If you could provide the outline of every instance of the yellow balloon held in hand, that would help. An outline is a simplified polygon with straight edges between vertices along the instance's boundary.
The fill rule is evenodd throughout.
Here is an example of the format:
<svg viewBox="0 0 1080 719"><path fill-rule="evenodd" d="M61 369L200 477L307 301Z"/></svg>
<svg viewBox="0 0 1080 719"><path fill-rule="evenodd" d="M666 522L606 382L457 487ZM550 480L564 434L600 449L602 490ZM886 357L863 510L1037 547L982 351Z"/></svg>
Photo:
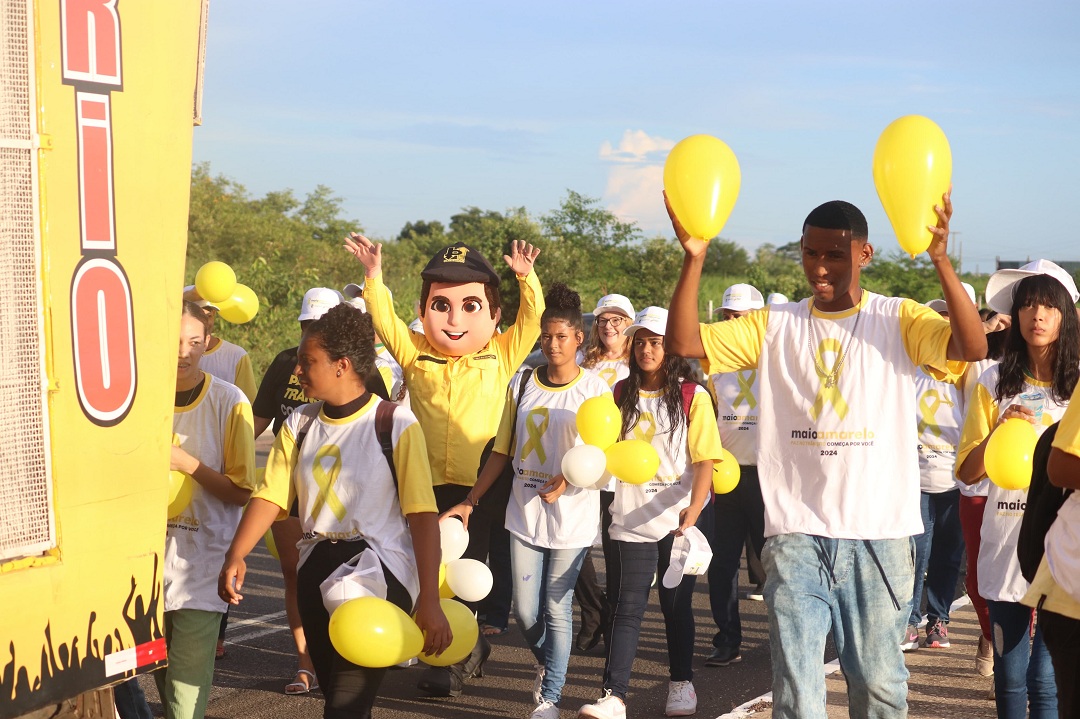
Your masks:
<svg viewBox="0 0 1080 719"><path fill-rule="evenodd" d="M650 443L640 439L632 439L617 442L606 450L608 472L617 478L630 484L641 485L654 478L659 468L660 459L655 449Z"/></svg>
<svg viewBox="0 0 1080 719"><path fill-rule="evenodd" d="M193 481L189 475L177 470L171 470L169 474L169 485L167 517L171 518L177 516L187 508L192 498L193 492Z"/></svg>
<svg viewBox="0 0 1080 719"><path fill-rule="evenodd" d="M440 606L450 626L453 638L449 647L439 656L420 654L418 658L425 663L432 666L447 666L457 663L470 654L479 636L479 628L476 620L471 611L468 607L455 600L449 599L440 599Z"/></svg>
<svg viewBox="0 0 1080 719"><path fill-rule="evenodd" d="M576 417L576 426L583 442L606 450L617 442L621 433L622 417L610 392L605 394L587 399L580 405Z"/></svg>
<svg viewBox="0 0 1080 719"><path fill-rule="evenodd" d="M1024 419L1014 418L1007 420L996 429L987 441L984 453L984 465L988 476L997 486L1007 490L1025 489L1030 485L1033 466L1033 455L1038 438L1034 426Z"/></svg>
<svg viewBox="0 0 1080 719"><path fill-rule="evenodd" d="M737 460L727 449L722 449L722 461L714 462L712 480L715 494L725 494L731 492L738 484L741 474L741 468Z"/></svg>
<svg viewBox="0 0 1080 719"><path fill-rule="evenodd" d="M665 163L663 181L666 195L677 218L692 237L708 241L719 234L728 219L737 199L741 184L741 171L735 154L723 141L709 135L700 134L688 137L676 144L669 154Z"/></svg>
<svg viewBox="0 0 1080 719"><path fill-rule="evenodd" d="M934 237L928 228L937 225L938 219L933 207L942 203L942 195L949 190L952 170L952 158L949 143L942 129L927 117L911 115L894 120L879 137L873 156L873 178L881 202L902 248L913 257L925 251Z"/></svg>
<svg viewBox="0 0 1080 719"><path fill-rule="evenodd" d="M221 317L234 324L244 324L255 317L259 309L259 299L252 289L242 284L236 284L233 293L230 298L220 303L219 312Z"/></svg>
<svg viewBox="0 0 1080 719"><path fill-rule="evenodd" d="M401 609L387 600L374 597L361 597L344 602L334 610L329 623L329 636L334 647L341 656L357 665L372 668L390 667L417 656L423 648L423 637L415 622Z"/></svg>
<svg viewBox="0 0 1080 719"><path fill-rule="evenodd" d="M215 303L223 302L229 299L233 294L237 283L235 273L228 264L218 261L211 261L203 265L197 272L195 279L195 288L199 295L205 300Z"/></svg>

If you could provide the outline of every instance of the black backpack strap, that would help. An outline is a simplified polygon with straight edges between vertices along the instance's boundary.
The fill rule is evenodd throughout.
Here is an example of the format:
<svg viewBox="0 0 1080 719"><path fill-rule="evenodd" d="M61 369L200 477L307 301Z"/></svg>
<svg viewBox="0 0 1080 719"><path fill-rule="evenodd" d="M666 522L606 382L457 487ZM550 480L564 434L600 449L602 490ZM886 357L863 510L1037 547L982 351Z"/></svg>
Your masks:
<svg viewBox="0 0 1080 719"><path fill-rule="evenodd" d="M375 429L382 452L388 464L395 487L399 485L393 455L393 444L392 440L393 418L397 405L392 402L383 400L377 404L375 414Z"/></svg>
<svg viewBox="0 0 1080 719"><path fill-rule="evenodd" d="M526 386L533 372L533 367L522 371L518 386L518 391L515 403L515 407L511 422L510 449L511 457L514 452L516 433L516 420Z"/></svg>
<svg viewBox="0 0 1080 719"><path fill-rule="evenodd" d="M296 438L295 445L298 452L301 447L306 437L311 424L321 409L322 402L307 404L294 410L294 412L300 412L301 416L296 426ZM316 408L314 412L308 410L314 405Z"/></svg>

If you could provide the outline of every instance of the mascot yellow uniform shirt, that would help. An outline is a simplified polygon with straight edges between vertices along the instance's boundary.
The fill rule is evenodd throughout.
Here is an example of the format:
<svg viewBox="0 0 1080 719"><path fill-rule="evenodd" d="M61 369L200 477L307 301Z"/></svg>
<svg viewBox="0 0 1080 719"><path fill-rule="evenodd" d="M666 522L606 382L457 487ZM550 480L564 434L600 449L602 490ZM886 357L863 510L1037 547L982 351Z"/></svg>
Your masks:
<svg viewBox="0 0 1080 719"><path fill-rule="evenodd" d="M394 313L391 297L380 275L366 280L363 294L376 330L402 368L412 408L423 429L428 447L433 484L475 485L482 451L497 431L509 381L530 352L540 333L539 319L544 309L542 290L535 272L519 277L520 305L515 322L504 334L496 334L481 282L499 279L485 259L470 249L451 246L435 257L422 274L426 280L433 275L436 282L452 283L457 276L463 277L457 284L477 283L482 310L466 316L465 332L449 337L446 326L437 326L442 315L429 306L437 301L438 291L430 291L424 316L425 334L413 332ZM460 340L472 350L457 357L445 352ZM458 267L459 257L469 262ZM469 336L478 331L483 337Z"/></svg>
<svg viewBox="0 0 1080 719"><path fill-rule="evenodd" d="M603 379L579 369L578 377L566 385L554 387L541 383L535 371L528 379L519 405L516 396L519 384L512 385L504 405L502 418L493 450L511 457L514 473L512 492L506 511L506 530L532 546L553 549L572 549L592 546L599 534L600 501L598 492L568 484L564 493L553 504L544 503L538 490L554 476L560 474L563 455L574 446L582 443L576 427L577 410L585 400L611 393ZM512 422L514 427L514 447L510 447Z"/></svg>
<svg viewBox="0 0 1080 719"><path fill-rule="evenodd" d="M1019 602L1028 590L1028 583L1022 575L1016 551L1022 517L1027 495L1027 489L1006 490L991 482L988 486L987 500L984 508L978 562L979 593L985 600L1011 602ZM981 375L974 390L962 430L956 466L962 465L972 450L984 442L998 422L1002 407L1020 403L1018 397L1006 397L1000 404L994 400L1001 365L993 365ZM1045 396L1041 423L1034 426L1039 435L1065 414L1067 404L1057 404L1049 394L1050 383L1038 382L1027 378L1021 393L1042 391Z"/></svg>
<svg viewBox="0 0 1080 719"><path fill-rule="evenodd" d="M200 362L200 369L240 388L247 397L249 402L253 402L258 392L250 357L246 351L239 346L217 337L218 342L212 349L208 349L204 354Z"/></svg>
<svg viewBox="0 0 1080 719"><path fill-rule="evenodd" d="M645 439L655 448L661 459L656 477L642 485L633 485L618 481L611 510L612 522L610 529L610 539L627 542L657 542L679 525L679 513L690 505L694 463L710 460L722 461L721 441L708 391L699 385L695 390L690 407L688 428L682 424L674 435L669 431L657 432L657 423L664 411L661 405L662 391L639 391L638 405L641 410L636 427L622 439Z"/></svg>
<svg viewBox="0 0 1080 719"><path fill-rule="evenodd" d="M288 416L269 454L263 486L252 495L273 503L281 509L279 518L284 518L295 497L298 501L303 536L299 544L301 567L318 541L364 539L391 572L409 592L415 602L419 589L410 532L404 515L437 511L430 480L424 436L414 414L402 406L394 412L391 441L398 486L394 481L376 433L375 408L383 400L373 395L370 401L352 415L339 419L328 418L322 411L322 401L297 408ZM305 435L298 448L298 433Z"/></svg>
<svg viewBox="0 0 1080 719"><path fill-rule="evenodd" d="M946 356L951 333L949 321L915 301L886 297L864 290L858 305L848 311L827 313L812 309L808 300L767 307L737 319L699 326L710 372L729 372L759 368L759 440L758 465L765 508L765 536L798 533L844 539L891 539L922 533L915 414L915 377L921 364L943 373L951 368Z"/></svg>
<svg viewBox="0 0 1080 719"><path fill-rule="evenodd" d="M217 565L228 550L244 507L223 503L192 479L193 493L189 506L168 521L164 570L165 610L192 609L225 613L227 606L217 594ZM226 475L237 487L255 489L255 462L251 407L240 389L205 372L205 384L199 396L190 405L175 408L172 431L180 438L180 447L204 464Z"/></svg>

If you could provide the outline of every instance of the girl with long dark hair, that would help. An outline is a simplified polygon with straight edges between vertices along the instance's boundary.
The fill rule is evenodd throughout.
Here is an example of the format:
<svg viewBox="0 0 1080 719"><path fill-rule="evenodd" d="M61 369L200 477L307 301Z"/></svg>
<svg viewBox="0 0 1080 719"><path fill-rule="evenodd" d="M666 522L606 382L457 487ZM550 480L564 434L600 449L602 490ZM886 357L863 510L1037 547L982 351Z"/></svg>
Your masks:
<svg viewBox="0 0 1080 719"><path fill-rule="evenodd" d="M624 719L630 676L653 577L659 578L659 599L665 621L670 672L666 712L668 716L690 716L696 711L696 694L691 680L695 630L692 605L695 576L669 570L674 539L696 523L710 496L713 463L723 457L713 404L705 388L692 382L688 361L664 351L667 310L650 306L640 312L626 332L632 339L629 377L616 385L617 402L622 416L622 438L648 440L660 457L660 467L653 479L639 486L618 481L611 510L612 555L609 561L608 583L613 614L601 699L580 709L579 716L601 719Z"/></svg>
<svg viewBox="0 0 1080 719"><path fill-rule="evenodd" d="M984 371L974 391L965 421L957 458L957 477L969 486L987 476L984 460L986 444L1002 421L1016 418L1031 422L1039 433L1062 417L1080 375L1080 328L1074 303L1080 298L1071 276L1052 262L1040 260L1016 270L1001 270L987 284L987 302L993 310L1011 315L1012 321L1000 363ZM991 483L984 511L978 562L979 592L987 601L993 633L995 689L998 716L1003 719L1026 717L1027 710L1034 719L1057 717L1056 684L1040 626L1031 637L1032 611L1019 602L1028 589L1015 554L1026 490L1007 490Z"/></svg>

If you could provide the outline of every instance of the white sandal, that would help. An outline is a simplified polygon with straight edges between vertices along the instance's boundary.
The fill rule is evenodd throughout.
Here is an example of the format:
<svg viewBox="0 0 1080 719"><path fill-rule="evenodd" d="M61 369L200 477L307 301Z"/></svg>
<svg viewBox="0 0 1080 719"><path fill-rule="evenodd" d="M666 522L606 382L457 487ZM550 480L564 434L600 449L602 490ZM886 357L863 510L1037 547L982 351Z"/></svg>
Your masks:
<svg viewBox="0 0 1080 719"><path fill-rule="evenodd" d="M303 669L297 669L294 681L285 686L284 691L285 695L299 695L306 694L319 688L315 674L313 672ZM306 677L306 681L300 678L302 674Z"/></svg>

